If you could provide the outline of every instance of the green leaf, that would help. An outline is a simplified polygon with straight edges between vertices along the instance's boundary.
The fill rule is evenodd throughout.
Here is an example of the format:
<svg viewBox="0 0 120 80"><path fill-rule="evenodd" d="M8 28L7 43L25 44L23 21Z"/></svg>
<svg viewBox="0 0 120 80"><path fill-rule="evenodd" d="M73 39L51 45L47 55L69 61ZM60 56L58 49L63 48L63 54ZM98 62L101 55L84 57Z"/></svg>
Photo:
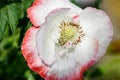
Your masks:
<svg viewBox="0 0 120 80"><path fill-rule="evenodd" d="M0 39L1 39L4 33L6 25L8 20L7 7L5 7L1 9L0 12Z"/></svg>
<svg viewBox="0 0 120 80"><path fill-rule="evenodd" d="M99 6L102 1L103 0L96 0L95 7L99 9Z"/></svg>
<svg viewBox="0 0 120 80"><path fill-rule="evenodd" d="M77 0L69 0L77 6L80 6L80 4L75 1Z"/></svg>
<svg viewBox="0 0 120 80"><path fill-rule="evenodd" d="M25 75L27 78L27 80L35 80L34 76L32 75L31 71L27 70L25 73Z"/></svg>
<svg viewBox="0 0 120 80"><path fill-rule="evenodd" d="M16 9L16 4L12 4L8 6L8 11L9 23L10 27L13 33L15 31L18 23L18 17Z"/></svg>
<svg viewBox="0 0 120 80"><path fill-rule="evenodd" d="M8 0L0 0L0 9L7 5L8 4Z"/></svg>
<svg viewBox="0 0 120 80"><path fill-rule="evenodd" d="M16 11L19 19L22 19L24 16L24 10L23 12L24 8L23 5L20 3L16 3L15 6L16 4L15 8L16 6Z"/></svg>

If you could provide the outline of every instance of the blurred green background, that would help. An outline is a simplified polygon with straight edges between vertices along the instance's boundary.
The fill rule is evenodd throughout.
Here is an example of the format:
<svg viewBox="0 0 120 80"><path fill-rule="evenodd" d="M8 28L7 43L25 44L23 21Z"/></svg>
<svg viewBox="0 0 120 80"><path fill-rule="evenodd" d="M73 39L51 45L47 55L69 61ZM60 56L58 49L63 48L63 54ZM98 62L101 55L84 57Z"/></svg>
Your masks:
<svg viewBox="0 0 120 80"><path fill-rule="evenodd" d="M29 69L24 58L23 57L20 50L21 46L22 40L26 31L31 25L31 24L28 18L27 19L27 14L26 12L27 8L31 6L31 5L34 0L0 0L0 80L44 80L37 74ZM71 0L72 2L81 7L84 8L88 6L99 8L106 11L111 18L113 24L114 32L114 36L112 41L107 51L105 56L101 58L101 60L90 68L84 73L84 80L120 80L120 0L89 0L89 3L88 0Z"/></svg>

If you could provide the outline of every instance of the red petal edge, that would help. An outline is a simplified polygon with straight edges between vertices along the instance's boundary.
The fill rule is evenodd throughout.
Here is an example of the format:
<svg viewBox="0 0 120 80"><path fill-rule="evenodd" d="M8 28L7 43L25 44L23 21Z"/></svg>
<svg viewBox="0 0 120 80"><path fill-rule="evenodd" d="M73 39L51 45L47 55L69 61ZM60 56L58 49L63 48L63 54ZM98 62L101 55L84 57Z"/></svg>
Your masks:
<svg viewBox="0 0 120 80"><path fill-rule="evenodd" d="M40 27L35 25L36 23L33 18L32 20L32 17L35 17L31 14L33 13L31 12L34 7L35 6L39 5L41 2L41 0L34 0L34 1L31 7L29 9L28 7L27 13L29 18L30 16L31 19L30 20L32 23L33 25L34 23L34 27Z"/></svg>
<svg viewBox="0 0 120 80"><path fill-rule="evenodd" d="M92 45L96 45L94 47L95 52L94 50L95 54L93 56L92 60L88 62L89 63L82 67L82 68L80 72L80 74L82 74L90 67L96 63L98 59L96 58L98 58L97 55L99 47L99 43L97 39L93 38L94 44ZM82 78L79 80L82 80L84 76L83 75L79 76Z"/></svg>
<svg viewBox="0 0 120 80"><path fill-rule="evenodd" d="M38 52L36 48L35 37L36 34L39 29L39 28L32 27L28 29L23 40L22 47L21 46L22 53L24 57L27 62L28 65L30 69L38 73L40 76L45 77L48 70L48 66L47 68L44 64L43 65L40 58L38 54Z"/></svg>

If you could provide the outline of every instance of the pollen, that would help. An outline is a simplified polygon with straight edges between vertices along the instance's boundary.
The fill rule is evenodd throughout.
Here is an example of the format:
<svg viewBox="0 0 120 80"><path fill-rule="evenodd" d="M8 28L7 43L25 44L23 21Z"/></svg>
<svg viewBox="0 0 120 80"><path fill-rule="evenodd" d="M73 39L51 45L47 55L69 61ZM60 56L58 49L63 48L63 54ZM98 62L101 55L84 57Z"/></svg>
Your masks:
<svg viewBox="0 0 120 80"><path fill-rule="evenodd" d="M68 29L63 30L64 37L68 40L71 40L73 38L75 33L73 29L72 28L68 28Z"/></svg>
<svg viewBox="0 0 120 80"><path fill-rule="evenodd" d="M65 45L67 42L72 42L73 45L77 45L80 41L81 43L81 39L84 35L82 28L83 27L79 27L81 26L72 22L68 22L62 21L60 25L59 24L60 32L60 37L58 41L61 46Z"/></svg>

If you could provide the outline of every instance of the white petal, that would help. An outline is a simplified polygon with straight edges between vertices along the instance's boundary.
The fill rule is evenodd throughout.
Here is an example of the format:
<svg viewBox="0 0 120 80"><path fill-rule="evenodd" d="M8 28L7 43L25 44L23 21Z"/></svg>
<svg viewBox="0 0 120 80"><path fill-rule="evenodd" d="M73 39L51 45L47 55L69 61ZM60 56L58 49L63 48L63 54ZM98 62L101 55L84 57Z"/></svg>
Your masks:
<svg viewBox="0 0 120 80"><path fill-rule="evenodd" d="M99 48L97 56L99 57L103 56L106 50L106 48L110 42L112 38L113 33L112 24L109 18L106 14L106 13L101 10L96 10L98 9L87 7L89 8L84 9L82 13L81 11L80 18L80 25L82 26L85 33L85 36L89 37L93 37L98 40L99 44Z"/></svg>
<svg viewBox="0 0 120 80"><path fill-rule="evenodd" d="M69 11L69 9L61 9L60 11L56 10L58 11L54 11L54 13L49 14L49 15L46 20L47 20L45 24L43 24L37 34L36 38L37 48L40 55L43 60L46 64L51 65L56 61L56 56L57 52L56 54L55 49L56 44L55 43L58 39L59 35L58 37L59 33L59 29L58 24L60 24L61 21L64 20L65 17L62 15L67 14L65 13Z"/></svg>
<svg viewBox="0 0 120 80"><path fill-rule="evenodd" d="M28 16L33 24L35 26L39 26L45 22L45 19L47 15L51 12L56 9L63 8L71 8L72 12L73 11L81 12L82 10L82 9L78 7L73 4L68 0L36 0L33 4L33 6L28 9Z"/></svg>

